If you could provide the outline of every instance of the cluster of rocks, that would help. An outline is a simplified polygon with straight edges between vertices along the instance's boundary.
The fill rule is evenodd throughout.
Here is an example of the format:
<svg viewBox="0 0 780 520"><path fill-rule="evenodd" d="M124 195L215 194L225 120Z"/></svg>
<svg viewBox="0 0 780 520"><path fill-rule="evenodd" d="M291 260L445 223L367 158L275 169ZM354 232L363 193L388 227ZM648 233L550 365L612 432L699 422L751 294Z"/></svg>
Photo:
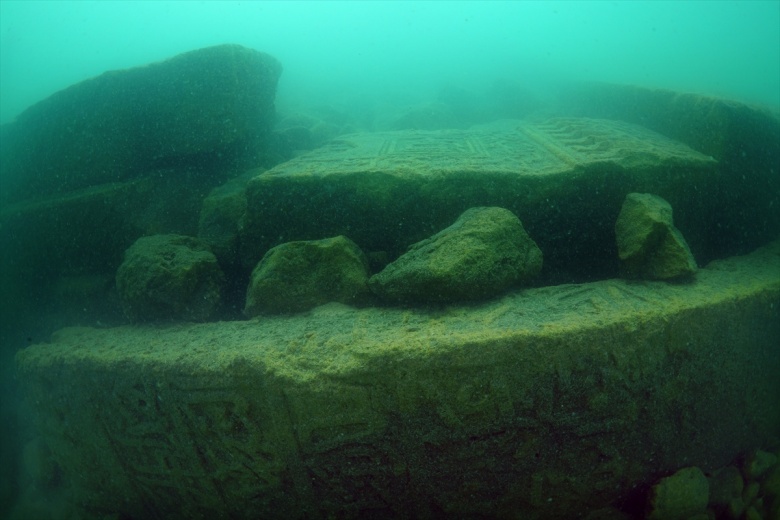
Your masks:
<svg viewBox="0 0 780 520"><path fill-rule="evenodd" d="M514 214L503 208L489 207L468 209L454 224L431 237L411 246L409 251L371 277L367 255L350 239L340 236L318 240L287 242L271 248L253 270L247 291L244 312L247 316L299 312L330 302L360 305L377 300L408 303L446 303L484 299L526 283L540 272L542 265L542 253ZM223 277L216 258L199 239L174 235L159 235L139 239L126 253L117 275L117 285L128 318L134 321L175 318L201 320L213 317L218 310L219 285Z"/></svg>
<svg viewBox="0 0 780 520"><path fill-rule="evenodd" d="M636 500L645 506L636 512L649 520L706 520L715 518L726 520L757 520L769 518L780 518L780 452L773 453L759 449L747 455L738 463L706 471L696 466L684 467L670 475L659 479L650 486L647 493ZM606 519L623 520L631 519L623 510L613 507L607 507L592 512L584 518L588 520Z"/></svg>
<svg viewBox="0 0 780 520"><path fill-rule="evenodd" d="M651 279L686 279L697 266L671 221L671 209L643 210L639 201L627 202L617 228L619 260L611 240L618 207L628 191L656 193L675 206L677 224L690 235L691 247L701 262L751 250L777 228L776 176L764 176L752 183L739 182L743 170L773 171L778 129L776 119L742 106L694 97L660 111L648 106L641 114L674 114L696 113L698 126L684 130L659 124L638 126L622 123L621 113L585 112L591 118L507 119L476 127L470 125L500 118L524 118L544 104L515 83L494 84L490 107L466 91L447 87L433 103L377 126L329 106L276 118L275 93L282 66L272 56L236 45L222 45L189 52L159 63L103 74L58 92L0 128L3 189L0 193L0 249L15 252L0 258L0 290L14 303L0 319L0 330L17 330L19 321L35 314L41 302L55 302L60 312L74 313L61 323L122 323L112 282L123 253L137 238L165 233L199 237L217 258L230 306L237 310L250 273L265 253L279 244L344 235L369 253L369 297L394 302L443 302L487 298L506 289L501 273L489 281L461 271L450 288L442 281L389 281L401 274L396 262L381 274L377 251L391 258L449 225L469 207L502 207L519 217L546 257L542 284L590 281L618 275ZM754 230L731 225L749 214L719 200L750 188L750 206L769 213ZM200 319L219 312L177 303L172 316ZM125 313L136 317L138 304L126 296ZM704 132L708 129L729 128L728 139ZM587 107L617 107L611 98L609 103L583 103ZM287 159L316 147L307 160ZM636 211L650 211L644 223L636 222ZM396 131L344 134L361 130L396 129ZM639 92L613 93L630 101ZM760 140L744 129L762 128ZM738 241L739 248L722 249L722 244ZM759 167L743 163L761 156Z"/></svg>
<svg viewBox="0 0 780 520"><path fill-rule="evenodd" d="M717 469L707 475L698 467L683 468L672 475L662 479L653 486L649 497L647 518L651 520L682 520L715 518L732 519L744 518L749 519L774 518L780 517L780 466L777 454L758 450L748 456L741 466L732 465Z"/></svg>
<svg viewBox="0 0 780 520"><path fill-rule="evenodd" d="M13 252L0 259L0 289L10 304L1 318L17 327L20 316L40 314L40 302L60 291L66 304L95 318L83 305L73 305L73 293L95 294L95 306L111 307L105 294L115 286L125 315L133 322L218 319L238 286L245 316L302 312L324 303L428 305L485 300L533 283L551 286L554 276L538 282L542 266L570 282L572 268L595 279L618 275L637 280L691 281L698 264L672 218L672 205L700 261L746 251L777 231L778 219L776 161L778 122L737 105L645 92L645 98L673 100L672 112L646 104L633 120L664 135L623 123L625 113L579 113L608 119L558 118L536 122L509 120L466 131L445 131L500 117L524 117L539 105L509 84L494 112L455 89L442 92L437 102L412 109L386 124L397 131L333 138L356 128L328 114L295 114L275 123L274 95L281 65L269 55L231 44L188 53L159 64L108 73L55 94L0 129L4 186L0 196L0 250ZM711 472L689 467L656 483L647 499L649 518L774 518L780 514L778 456L758 451L743 464ZM270 167L287 157L324 144L331 151L263 175L238 173L254 166ZM462 420L441 404L445 420ZM588 107L617 107L611 102L582 104ZM744 170L755 172L750 184L742 182ZM480 398L480 403L466 403L472 411L491 401ZM491 419L474 420L481 432ZM158 328L127 327L133 333ZM463 395L460 389L436 395ZM633 108L637 97L623 96ZM679 123L694 118L698 127Z"/></svg>
<svg viewBox="0 0 780 520"><path fill-rule="evenodd" d="M281 64L268 54L238 45L221 45L190 51L160 62L124 70L111 71L73 85L28 108L14 120L0 126L0 250L8 253L0 256L0 291L10 303L0 314L0 336L46 334L46 329L72 324L118 324L125 321L113 289L115 273L124 251L140 237L162 234L195 235L205 194L251 167L269 167L286 158L274 131L276 86L282 70ZM134 316L138 305L125 303L125 310ZM177 316L193 316L183 310Z"/></svg>
<svg viewBox="0 0 780 520"><path fill-rule="evenodd" d="M497 207L476 207L465 211L452 225L430 237L410 246L406 252L372 276L367 255L349 238L340 236L316 240L286 242L269 249L253 270L246 293L245 316L301 312L329 302L363 306L376 301L407 304L454 303L488 299L513 288L529 284L542 270L543 254L515 214L506 209ZM117 285L126 315L133 321L168 319L207 320L218 314L224 276L214 255L203 240L176 235L158 235L139 239L127 252L117 274ZM677 280L691 277L696 269L696 262L680 232L673 226L671 206L655 195L632 193L626 197L615 227L620 258L627 277L657 280Z"/></svg>
<svg viewBox="0 0 780 520"><path fill-rule="evenodd" d="M535 284L555 285L617 276L619 263L611 236L621 199L630 191L658 193L678 209L679 225L690 233L698 259L709 260L713 253L703 230L711 228L707 212L697 209L710 203L717 160L640 127L607 120L560 118L532 121L509 119L466 129L344 133L356 130L355 122L337 113L293 114L276 121L273 97L282 66L272 57L234 44L193 51L160 63L102 75L69 88L32 107L4 129L0 167L14 180L2 192L0 248L18 252L0 260L0 288L17 302L0 328L11 328L40 302L54 299L71 314L62 323L122 323L123 313L135 322L156 318L200 320L262 312L295 312L327 301L417 303L445 303L486 299L526 283L541 271L529 250L508 254L497 237L482 237L491 245L478 248L454 245L435 234L470 208L499 207L519 218L544 255L545 269ZM294 289L274 289L279 295L245 298L250 275L267 251L292 243L345 236L368 255L367 283L349 297L333 288L347 282L314 282L313 273L297 276ZM138 238L156 235L198 236L198 253L213 252L212 266L223 274L204 301L190 302L199 289L181 286L173 296L159 293L150 276L135 281L125 268L121 271L120 304L112 282L124 251ZM623 276L653 279L686 278L654 257L668 258L681 241L670 220L660 209L632 235L618 239ZM462 127L494 117L522 117L530 112L516 86L496 85L503 101L497 111L486 110L459 89L443 90L437 103L463 109L446 127ZM388 128L442 128L410 116L409 121ZM263 259L263 278L276 273L278 260ZM687 272L696 269L684 244L680 254L689 258ZM62 262L50 262L49 250L57 250ZM163 264L147 251L151 267ZM441 272L424 264L434 257ZM626 208L628 227L636 217ZM281 302L300 294L301 302ZM316 151L285 160L313 147ZM89 107L91 117L76 117Z"/></svg>

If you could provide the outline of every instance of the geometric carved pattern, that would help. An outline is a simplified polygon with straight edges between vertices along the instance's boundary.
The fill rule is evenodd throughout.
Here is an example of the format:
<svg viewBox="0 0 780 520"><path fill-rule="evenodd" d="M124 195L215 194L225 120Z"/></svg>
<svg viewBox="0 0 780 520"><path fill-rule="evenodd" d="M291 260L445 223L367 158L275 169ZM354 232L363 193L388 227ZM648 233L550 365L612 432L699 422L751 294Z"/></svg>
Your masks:
<svg viewBox="0 0 780 520"><path fill-rule="evenodd" d="M40 417L42 436L82 503L92 512L139 518L275 518L458 517L501 516L502 506L564 518L614 502L620 490L672 468L734 456L733 448L777 433L762 417L776 417L780 281L777 269L779 242L770 249L699 270L695 284L636 283L617 280L529 289L485 304L439 309L348 308L328 305L303 315L238 322L63 330L48 344L29 347L18 354L19 378ZM755 408L759 421L743 412Z"/></svg>
<svg viewBox="0 0 780 520"><path fill-rule="evenodd" d="M537 122L529 122L508 120L467 130L409 131L368 133L342 136L318 149L275 167L266 175L336 175L349 173L379 171L402 175L452 173L475 170L497 173L504 172L522 176L551 174L569 170L575 166L603 162L622 163L644 157L651 157L658 161L676 159L705 163L714 161L683 144L641 127L617 121L576 118L555 118Z"/></svg>
<svg viewBox="0 0 780 520"><path fill-rule="evenodd" d="M196 381L189 382L183 378L172 383L152 382L119 389L124 406L118 407L113 421L104 423L106 436L110 439L118 459L130 462L138 494L151 503L199 504L205 493L221 499L222 507L230 506L232 498L241 500L242 482L247 480L247 475L253 473L256 478L253 483L256 492L275 486L277 482L270 482L259 472L258 461L267 466L275 457L270 451L262 449L264 428L252 423L249 417L249 407L243 395L234 388L200 388Z"/></svg>

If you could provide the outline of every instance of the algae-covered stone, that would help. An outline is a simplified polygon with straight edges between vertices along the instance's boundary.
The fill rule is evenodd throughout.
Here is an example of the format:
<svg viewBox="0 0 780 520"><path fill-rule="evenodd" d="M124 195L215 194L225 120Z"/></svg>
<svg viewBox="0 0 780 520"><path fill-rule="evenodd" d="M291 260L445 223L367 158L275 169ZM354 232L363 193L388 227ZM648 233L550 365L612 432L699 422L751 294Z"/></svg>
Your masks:
<svg viewBox="0 0 780 520"><path fill-rule="evenodd" d="M777 339L780 335L779 243L746 257L725 259L701 269L695 284L635 283L614 279L585 284L532 288L481 304L411 309L325 305L303 314L214 323L125 326L108 329L72 328L55 333L50 343L30 346L17 354L17 378L38 418L41 435L61 468L61 479L91 513L126 518L400 518L575 518L619 502L669 468L726 466L747 446L767 446L777 440L780 423Z"/></svg>
<svg viewBox="0 0 780 520"><path fill-rule="evenodd" d="M708 478L709 482L710 494L709 505L724 517L729 518L739 518L742 514L745 508L745 504L742 500L742 495L744 488L744 482L739 470L733 466L728 466L716 472Z"/></svg>
<svg viewBox="0 0 780 520"><path fill-rule="evenodd" d="M705 257L716 258L745 253L775 238L780 228L780 205L777 200L780 184L777 165L780 154L780 121L776 110L745 103L732 99L631 85L589 83L571 85L571 90L560 97L561 109L566 113L624 121L640 125L687 144L692 148L717 160L720 164L719 171L704 184L697 186L697 190L718 189L698 200L689 196L677 200L686 202L684 206L670 198L670 194L649 190L666 198L674 207L679 227L684 229L700 263L705 264ZM684 212L698 219L702 226L692 227L690 221L683 224ZM715 247L714 255L708 255L702 248L704 237Z"/></svg>
<svg viewBox="0 0 780 520"><path fill-rule="evenodd" d="M269 145L268 138L275 113L274 97L282 66L272 56L238 45L221 45L188 52L164 61L126 70L110 71L62 90L26 110L4 132L0 163L4 176L0 201L16 201L130 178L151 170L181 166L219 170L233 166L254 163Z"/></svg>
<svg viewBox="0 0 780 520"><path fill-rule="evenodd" d="M247 176L256 174L256 171L252 170L213 189L203 201L198 222L198 238L208 243L211 249L223 265L231 265L237 261L238 245L239 222L246 209L246 203L245 186L248 180Z"/></svg>
<svg viewBox="0 0 780 520"><path fill-rule="evenodd" d="M410 250L369 280L369 285L374 293L387 300L413 302L449 302L475 300L492 297L514 286L524 283L538 274L542 266L542 253L514 214L502 207L471 208L463 213L454 224L431 237L411 246Z"/></svg>
<svg viewBox="0 0 780 520"><path fill-rule="evenodd" d="M125 253L124 260L117 272L117 286L125 313L132 321L150 321L174 319L201 321L213 316L220 304L221 288L224 277L215 257L204 243L196 238L178 235L155 235L138 239Z"/></svg>
<svg viewBox="0 0 780 520"><path fill-rule="evenodd" d="M58 478L59 469L56 464L48 447L40 437L27 441L24 447L21 455L21 464L26 477L32 482L37 489L44 490L51 489L56 482Z"/></svg>
<svg viewBox="0 0 780 520"><path fill-rule="evenodd" d="M683 236L673 225L672 209L669 203L660 197L651 194L631 193L626 196L615 226L618 249L623 274L627 277L633 277L664 280L687 277L693 275L697 268L696 262Z"/></svg>
<svg viewBox="0 0 780 520"><path fill-rule="evenodd" d="M780 518L780 464L775 464L766 476L763 481L762 489L770 515L769 518ZM775 453L776 455L780 456L780 451Z"/></svg>
<svg viewBox="0 0 780 520"><path fill-rule="evenodd" d="M709 483L706 477L698 467L688 467L680 470L673 475L663 479L653 487L650 503L650 512L647 518L651 520L686 520L699 514L705 513L709 498Z"/></svg>
<svg viewBox="0 0 780 520"><path fill-rule="evenodd" d="M464 211L474 207L503 207L515 213L544 253L545 276L557 283L616 277L619 265L614 250L614 224L626 192L653 192L680 208L677 224L698 239L696 251L704 261L710 251L705 232L710 227L709 211L716 203L716 161L659 134L617 121L556 118L546 120L503 120L466 129L391 131L342 135L315 150L278 165L252 179L247 186L247 209L240 226L241 265L249 272L266 250L280 243L346 234L366 252L386 251L392 259L402 255L410 245L425 239L454 222Z"/></svg>
<svg viewBox="0 0 780 520"><path fill-rule="evenodd" d="M778 456L773 453L760 450L756 450L746 461L744 469L745 476L749 480L755 480L760 478L769 470L778 463Z"/></svg>
<svg viewBox="0 0 780 520"><path fill-rule="evenodd" d="M359 303L368 297L368 260L355 243L343 236L313 241L298 241L282 244L269 250L253 271L247 293L245 311L246 316L303 311L328 302Z"/></svg>

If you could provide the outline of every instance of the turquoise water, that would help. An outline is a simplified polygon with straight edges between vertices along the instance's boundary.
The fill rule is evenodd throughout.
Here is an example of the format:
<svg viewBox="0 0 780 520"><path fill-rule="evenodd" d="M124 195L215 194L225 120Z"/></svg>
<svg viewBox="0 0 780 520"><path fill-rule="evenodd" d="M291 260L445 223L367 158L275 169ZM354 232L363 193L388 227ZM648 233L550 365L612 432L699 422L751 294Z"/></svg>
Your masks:
<svg viewBox="0 0 780 520"><path fill-rule="evenodd" d="M477 91L499 78L519 80L538 89L560 80L585 79L631 83L721 95L776 107L780 106L780 1L610 2L156 2L37 2L4 0L0 2L0 123L9 121L28 106L69 85L104 72L161 60L188 50L223 43L237 43L270 53L286 67L279 86L279 103L318 99L323 103L364 97L406 101L428 98L441 87L454 84Z"/></svg>

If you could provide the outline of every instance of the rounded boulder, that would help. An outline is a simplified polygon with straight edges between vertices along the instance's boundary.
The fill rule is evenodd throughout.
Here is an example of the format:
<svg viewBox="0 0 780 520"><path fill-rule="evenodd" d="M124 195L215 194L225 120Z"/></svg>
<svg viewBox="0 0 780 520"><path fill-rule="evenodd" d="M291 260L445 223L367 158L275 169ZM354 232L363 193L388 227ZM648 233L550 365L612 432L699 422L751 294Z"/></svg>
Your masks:
<svg viewBox="0 0 780 520"><path fill-rule="evenodd" d="M116 275L117 287L125 314L133 322L172 320L205 321L214 316L219 307L224 276L215 257L206 244L196 238L179 235L153 235L138 239L126 252Z"/></svg>
<svg viewBox="0 0 780 520"><path fill-rule="evenodd" d="M329 302L357 303L365 299L369 293L367 286L368 274L368 262L364 254L356 244L344 236L319 240L287 242L271 248L253 270L248 288L244 313L250 317L262 314L272 314L301 312Z"/></svg>
<svg viewBox="0 0 780 520"><path fill-rule="evenodd" d="M541 251L524 229L520 220L509 210L497 207L475 207L464 212L455 223L429 238L412 245L407 252L370 279L369 286L374 293L386 300L413 303L439 302L443 303L484 299L493 297L515 286L523 284L538 274L541 270L543 256Z"/></svg>

